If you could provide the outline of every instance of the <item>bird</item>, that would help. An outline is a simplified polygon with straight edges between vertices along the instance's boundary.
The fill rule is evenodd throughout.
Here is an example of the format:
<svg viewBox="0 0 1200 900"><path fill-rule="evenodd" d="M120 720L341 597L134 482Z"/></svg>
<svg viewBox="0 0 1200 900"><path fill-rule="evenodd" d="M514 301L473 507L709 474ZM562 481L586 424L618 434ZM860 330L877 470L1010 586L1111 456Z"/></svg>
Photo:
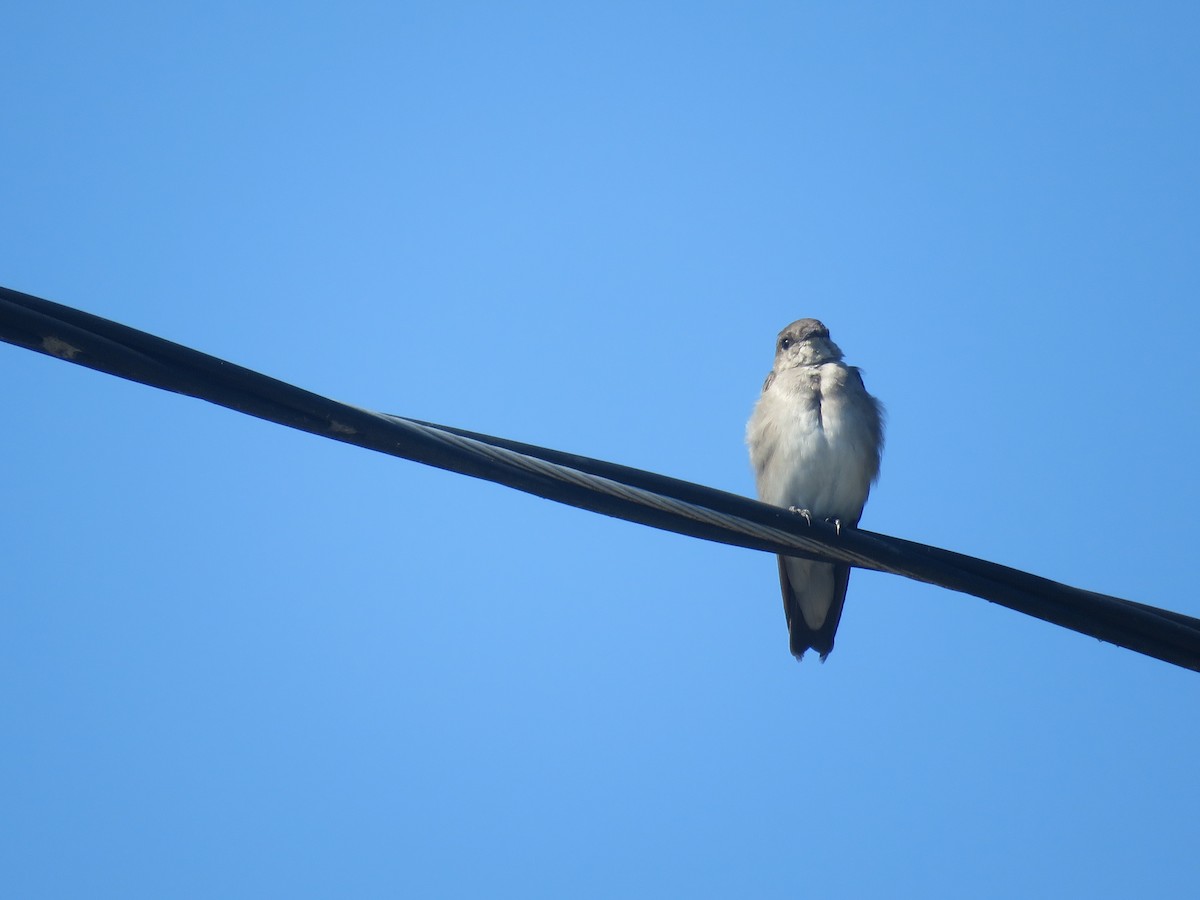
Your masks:
<svg viewBox="0 0 1200 900"><path fill-rule="evenodd" d="M777 335L773 365L747 425L746 439L759 499L806 517L831 520L837 528L857 525L880 468L884 439L884 410L882 404L867 392L859 369L845 364L842 350L832 341L828 328L817 319L805 318L792 322ZM824 661L832 651L846 596L850 566L779 555L778 568L791 652L799 661L810 648Z"/></svg>

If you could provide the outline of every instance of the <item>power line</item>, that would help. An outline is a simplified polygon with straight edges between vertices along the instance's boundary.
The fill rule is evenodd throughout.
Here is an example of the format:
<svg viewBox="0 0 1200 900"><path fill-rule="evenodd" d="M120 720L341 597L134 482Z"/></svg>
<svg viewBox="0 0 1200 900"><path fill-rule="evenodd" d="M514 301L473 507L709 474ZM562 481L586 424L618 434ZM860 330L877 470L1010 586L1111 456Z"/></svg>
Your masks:
<svg viewBox="0 0 1200 900"><path fill-rule="evenodd" d="M161 389L191 396L292 428L505 485L558 502L693 537L770 552L840 562L899 575L979 597L1035 617L1192 670L1200 671L1200 619L1123 599L1078 589L995 563L869 531L846 528L839 533L822 522L809 523L783 510L742 496L613 463L441 425L380 413L329 399L253 371L80 310L0 287L0 339L47 355Z"/></svg>

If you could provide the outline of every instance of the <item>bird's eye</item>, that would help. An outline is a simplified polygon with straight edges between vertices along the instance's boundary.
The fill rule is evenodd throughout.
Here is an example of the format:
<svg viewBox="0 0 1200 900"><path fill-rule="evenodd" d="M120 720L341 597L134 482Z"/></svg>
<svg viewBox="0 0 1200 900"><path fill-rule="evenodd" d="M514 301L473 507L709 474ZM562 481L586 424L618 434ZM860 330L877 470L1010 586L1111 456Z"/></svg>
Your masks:
<svg viewBox="0 0 1200 900"><path fill-rule="evenodd" d="M781 350L786 350L790 347L792 343L792 339L788 337L780 338L779 346Z"/></svg>

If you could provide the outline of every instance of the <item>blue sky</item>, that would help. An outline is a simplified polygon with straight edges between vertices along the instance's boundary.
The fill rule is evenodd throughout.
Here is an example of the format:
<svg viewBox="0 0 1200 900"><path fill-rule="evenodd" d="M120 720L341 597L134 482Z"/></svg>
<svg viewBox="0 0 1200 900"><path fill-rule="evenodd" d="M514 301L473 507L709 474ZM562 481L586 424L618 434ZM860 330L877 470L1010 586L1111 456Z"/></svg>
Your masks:
<svg viewBox="0 0 1200 900"><path fill-rule="evenodd" d="M819 316L889 410L888 451L862 526L992 559L1083 587L1200 615L1194 582L1200 265L1200 15L1192 3L959 4L36 4L4 12L0 283L97 313L352 403L619 461L743 493L754 490L741 435L783 324ZM1200 872L1195 852L1198 676L954 593L875 573L855 572L836 650L825 665L790 658L772 557L667 535L306 435L3 346L4 555L0 578L0 892L9 897L792 896L1190 896Z"/></svg>

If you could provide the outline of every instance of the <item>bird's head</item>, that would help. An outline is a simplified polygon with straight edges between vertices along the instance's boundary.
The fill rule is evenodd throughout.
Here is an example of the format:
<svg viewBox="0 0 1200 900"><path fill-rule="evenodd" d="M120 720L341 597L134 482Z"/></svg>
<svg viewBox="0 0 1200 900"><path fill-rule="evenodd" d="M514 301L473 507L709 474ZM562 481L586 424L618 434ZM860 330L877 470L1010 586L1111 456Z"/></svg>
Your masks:
<svg viewBox="0 0 1200 900"><path fill-rule="evenodd" d="M816 319L806 318L793 322L780 332L776 342L775 371L800 366L817 365L827 362L842 360L843 353L830 338L829 331L825 325Z"/></svg>

